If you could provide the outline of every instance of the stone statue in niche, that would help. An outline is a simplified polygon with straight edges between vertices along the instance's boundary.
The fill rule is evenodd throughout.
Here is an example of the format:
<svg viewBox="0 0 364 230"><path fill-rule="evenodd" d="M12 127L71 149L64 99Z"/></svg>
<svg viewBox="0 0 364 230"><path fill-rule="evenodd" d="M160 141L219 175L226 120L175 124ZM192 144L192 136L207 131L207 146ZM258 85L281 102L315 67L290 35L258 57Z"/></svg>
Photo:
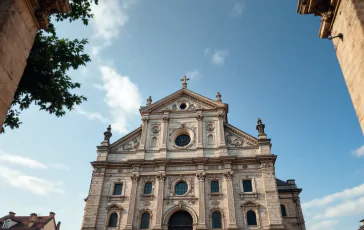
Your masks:
<svg viewBox="0 0 364 230"><path fill-rule="evenodd" d="M243 145L243 140L240 138L238 138L232 135L233 134L228 134L226 137L226 141L228 145L232 146L239 147Z"/></svg>

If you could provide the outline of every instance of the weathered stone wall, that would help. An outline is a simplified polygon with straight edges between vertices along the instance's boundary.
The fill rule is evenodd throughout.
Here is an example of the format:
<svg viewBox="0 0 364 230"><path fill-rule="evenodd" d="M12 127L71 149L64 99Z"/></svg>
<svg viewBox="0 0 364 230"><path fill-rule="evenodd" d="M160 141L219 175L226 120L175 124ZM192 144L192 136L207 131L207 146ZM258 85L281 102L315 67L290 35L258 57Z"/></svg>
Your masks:
<svg viewBox="0 0 364 230"><path fill-rule="evenodd" d="M8 109L11 104L13 97L26 65L26 61L33 44L35 35L38 28L30 10L27 5L27 1L23 0L1 0L0 3L0 93L0 129L7 114Z"/></svg>
<svg viewBox="0 0 364 230"><path fill-rule="evenodd" d="M336 35L339 33L343 33L343 40L336 38L332 40L336 51L337 56L354 106L360 124L364 133L364 1L360 0L341 0L336 16L332 26L332 36Z"/></svg>

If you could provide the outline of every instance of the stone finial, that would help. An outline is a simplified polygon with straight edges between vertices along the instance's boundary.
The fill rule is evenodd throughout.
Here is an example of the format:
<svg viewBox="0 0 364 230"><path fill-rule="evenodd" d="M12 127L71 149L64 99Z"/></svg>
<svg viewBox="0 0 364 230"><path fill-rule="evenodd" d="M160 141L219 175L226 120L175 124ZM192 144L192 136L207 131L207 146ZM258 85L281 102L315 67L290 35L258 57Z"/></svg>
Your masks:
<svg viewBox="0 0 364 230"><path fill-rule="evenodd" d="M221 102L222 101L221 98L222 94L221 96L220 92L217 92L216 97L216 101Z"/></svg>
<svg viewBox="0 0 364 230"><path fill-rule="evenodd" d="M258 134L259 136L264 135L266 135L264 131L265 127L265 123L264 125L259 117L258 119L256 129L257 131L258 129Z"/></svg>
<svg viewBox="0 0 364 230"><path fill-rule="evenodd" d="M182 84L182 89L186 89L187 87L187 81L190 80L190 79L185 76L181 79L179 80L184 82Z"/></svg>
<svg viewBox="0 0 364 230"><path fill-rule="evenodd" d="M104 141L102 142L101 143L102 146L108 146L110 143L110 139L112 135L111 130L111 125L109 125L107 129L108 130L104 132Z"/></svg>
<svg viewBox="0 0 364 230"><path fill-rule="evenodd" d="M151 105L152 101L152 97L150 95L147 100L147 105L146 103L147 106Z"/></svg>

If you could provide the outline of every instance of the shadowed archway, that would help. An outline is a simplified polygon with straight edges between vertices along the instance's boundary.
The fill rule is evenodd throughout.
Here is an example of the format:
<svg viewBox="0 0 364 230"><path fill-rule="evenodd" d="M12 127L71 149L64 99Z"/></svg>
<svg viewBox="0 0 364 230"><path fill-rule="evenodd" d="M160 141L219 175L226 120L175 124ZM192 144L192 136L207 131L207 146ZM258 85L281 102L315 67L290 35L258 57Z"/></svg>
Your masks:
<svg viewBox="0 0 364 230"><path fill-rule="evenodd" d="M168 224L168 230L192 230L193 228L193 219L191 215L187 212L183 211L176 211L170 218Z"/></svg>

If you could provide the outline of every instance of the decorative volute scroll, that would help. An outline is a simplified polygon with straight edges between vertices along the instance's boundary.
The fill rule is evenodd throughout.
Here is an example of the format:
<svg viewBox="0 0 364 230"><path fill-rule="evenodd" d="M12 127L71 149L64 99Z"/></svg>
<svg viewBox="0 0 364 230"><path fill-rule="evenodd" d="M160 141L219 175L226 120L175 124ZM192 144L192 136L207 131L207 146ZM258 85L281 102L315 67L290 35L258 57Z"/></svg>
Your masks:
<svg viewBox="0 0 364 230"><path fill-rule="evenodd" d="M196 177L197 177L199 181L204 181L205 179L205 175L206 177L205 173L201 172L197 172L199 173L196 173Z"/></svg>
<svg viewBox="0 0 364 230"><path fill-rule="evenodd" d="M231 180L233 176L233 171L228 171L224 173L225 178L229 180Z"/></svg>

